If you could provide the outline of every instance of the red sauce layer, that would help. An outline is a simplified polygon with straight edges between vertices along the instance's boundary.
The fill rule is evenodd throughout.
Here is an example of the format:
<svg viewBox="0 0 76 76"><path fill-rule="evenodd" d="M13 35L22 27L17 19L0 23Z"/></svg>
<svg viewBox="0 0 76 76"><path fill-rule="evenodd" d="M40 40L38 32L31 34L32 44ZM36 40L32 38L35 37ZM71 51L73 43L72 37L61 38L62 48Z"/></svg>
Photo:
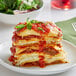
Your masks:
<svg viewBox="0 0 76 76"><path fill-rule="evenodd" d="M30 44L24 45L20 46L22 45L18 46L20 45L16 46L14 46L12 43L12 47L18 47L18 48L22 49L27 47L36 46L34 47L39 46L39 43L33 43L35 44Z"/></svg>
<svg viewBox="0 0 76 76"><path fill-rule="evenodd" d="M12 55L13 56L10 56L8 60L11 62L15 62L13 61L17 59Z"/></svg>
<svg viewBox="0 0 76 76"><path fill-rule="evenodd" d="M11 47L10 50L13 55L16 53L16 47Z"/></svg>
<svg viewBox="0 0 76 76"><path fill-rule="evenodd" d="M61 44L57 44L57 45L60 49L62 46Z"/></svg>
<svg viewBox="0 0 76 76"><path fill-rule="evenodd" d="M41 34L46 34L50 32L50 29L47 27L47 25L45 25L45 23L42 23L42 22L41 23L32 23L32 28L30 28L37 32ZM19 33L22 32L28 28L26 26L24 28L20 29L20 30L16 29L16 33ZM21 24L23 24L26 25L27 23L25 22L25 23L21 23L17 25L17 26ZM42 28L43 30L39 30L38 27ZM43 30L45 30L43 31ZM51 26L51 25L50 25Z"/></svg>
<svg viewBox="0 0 76 76"><path fill-rule="evenodd" d="M43 68L49 65L59 64L63 63L67 63L69 62L64 62L61 60L57 60L51 63L45 63L45 65L41 66L39 62L39 61L27 63L23 64L25 65L20 65L20 67L38 67ZM42 64L43 64L43 63L42 62Z"/></svg>
<svg viewBox="0 0 76 76"><path fill-rule="evenodd" d="M40 41L39 44L39 52L43 51L44 48L46 44L46 41Z"/></svg>
<svg viewBox="0 0 76 76"><path fill-rule="evenodd" d="M14 41L23 40L30 40L32 38L36 38L40 39L42 37L35 35L31 35L23 37L19 36L16 34L14 36L13 34L12 41L16 42Z"/></svg>
<svg viewBox="0 0 76 76"><path fill-rule="evenodd" d="M51 47L46 47L41 49L43 50L39 50L29 49L27 47L27 49L19 53L20 54L22 54L27 53L25 54L29 53L38 52L40 53L41 52L45 54L47 54L53 56L59 53L59 50L57 50L54 48L50 46ZM11 47L11 49L10 49L12 54L14 55L16 53L15 48L16 47Z"/></svg>
<svg viewBox="0 0 76 76"><path fill-rule="evenodd" d="M39 59L39 66L42 68L46 67L45 66L44 56L41 56L40 54Z"/></svg>

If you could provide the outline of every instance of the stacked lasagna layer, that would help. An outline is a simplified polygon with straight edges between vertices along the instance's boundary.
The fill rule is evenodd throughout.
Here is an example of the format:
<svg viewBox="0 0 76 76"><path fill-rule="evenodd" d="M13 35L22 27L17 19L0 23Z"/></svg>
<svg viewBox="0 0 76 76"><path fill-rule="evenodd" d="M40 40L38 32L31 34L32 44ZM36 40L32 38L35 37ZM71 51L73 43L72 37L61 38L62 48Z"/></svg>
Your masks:
<svg viewBox="0 0 76 76"><path fill-rule="evenodd" d="M13 65L20 66L36 66L45 67L47 65L56 64L63 63L67 63L65 55L65 52L63 51L61 43L60 43L62 39L62 32L56 25L51 22L42 22L34 20L30 20L32 21L28 21L24 23L20 23L14 28L16 29L14 33L13 32L12 43L12 47L10 48L12 55L9 59L12 63Z"/></svg>

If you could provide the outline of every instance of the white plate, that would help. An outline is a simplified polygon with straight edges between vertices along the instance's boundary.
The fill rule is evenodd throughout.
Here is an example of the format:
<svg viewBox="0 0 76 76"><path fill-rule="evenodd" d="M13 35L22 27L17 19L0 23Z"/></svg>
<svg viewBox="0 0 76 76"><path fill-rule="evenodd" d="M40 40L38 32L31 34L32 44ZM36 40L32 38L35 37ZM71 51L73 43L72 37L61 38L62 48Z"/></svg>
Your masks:
<svg viewBox="0 0 76 76"><path fill-rule="evenodd" d="M11 70L22 73L36 75L46 75L60 73L66 71L71 68L75 66L76 66L76 47L68 42L64 40L62 41L63 47L63 48L67 53L67 58L68 58L70 63L63 64L51 65L48 66L44 68L35 67L31 67L27 68L25 67L23 68L10 65L12 64L8 61L8 57L9 57L11 53L10 52L10 45L11 47L10 42L11 41L7 42L6 42L0 45L0 64Z"/></svg>

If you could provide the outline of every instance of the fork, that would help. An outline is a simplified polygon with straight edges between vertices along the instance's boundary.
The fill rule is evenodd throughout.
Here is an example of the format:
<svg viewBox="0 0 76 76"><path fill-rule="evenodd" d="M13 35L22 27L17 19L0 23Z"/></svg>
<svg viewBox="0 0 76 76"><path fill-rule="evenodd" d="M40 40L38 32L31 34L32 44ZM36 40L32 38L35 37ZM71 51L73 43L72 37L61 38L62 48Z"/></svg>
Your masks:
<svg viewBox="0 0 76 76"><path fill-rule="evenodd" d="M73 28L76 32L76 23L72 23Z"/></svg>

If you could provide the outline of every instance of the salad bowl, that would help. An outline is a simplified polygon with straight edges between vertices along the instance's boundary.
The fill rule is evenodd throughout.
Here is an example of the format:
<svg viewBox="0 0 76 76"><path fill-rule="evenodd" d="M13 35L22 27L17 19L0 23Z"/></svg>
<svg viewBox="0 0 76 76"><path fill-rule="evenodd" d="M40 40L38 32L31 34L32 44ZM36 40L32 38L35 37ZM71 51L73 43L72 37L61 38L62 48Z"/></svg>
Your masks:
<svg viewBox="0 0 76 76"><path fill-rule="evenodd" d="M41 4L40 3L41 7L40 8L26 13L16 14L12 14L0 13L0 22L11 25L15 25L20 22L24 22L27 18L33 19L37 17L39 13L40 12L41 12L44 7L44 3L43 0L40 0Z"/></svg>

